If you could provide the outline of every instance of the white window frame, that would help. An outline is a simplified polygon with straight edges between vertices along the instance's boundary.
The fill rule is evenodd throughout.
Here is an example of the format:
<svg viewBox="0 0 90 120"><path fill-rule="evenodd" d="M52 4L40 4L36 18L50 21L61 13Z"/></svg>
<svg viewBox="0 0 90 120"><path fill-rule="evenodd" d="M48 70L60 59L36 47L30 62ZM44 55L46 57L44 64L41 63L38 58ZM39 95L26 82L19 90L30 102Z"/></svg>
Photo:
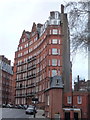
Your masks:
<svg viewBox="0 0 90 120"><path fill-rule="evenodd" d="M60 66L60 59L58 59L58 66Z"/></svg>
<svg viewBox="0 0 90 120"><path fill-rule="evenodd" d="M58 39L52 39L52 44L58 44Z"/></svg>
<svg viewBox="0 0 90 120"><path fill-rule="evenodd" d="M72 104L72 97L70 96L67 97L67 102L68 104Z"/></svg>
<svg viewBox="0 0 90 120"><path fill-rule="evenodd" d="M52 34L57 35L58 34L58 30L57 29L53 29L52 32Z"/></svg>
<svg viewBox="0 0 90 120"><path fill-rule="evenodd" d="M52 31L50 29L50 34L52 34Z"/></svg>
<svg viewBox="0 0 90 120"><path fill-rule="evenodd" d="M50 105L50 98L48 94L47 99L47 105Z"/></svg>
<svg viewBox="0 0 90 120"><path fill-rule="evenodd" d="M58 70L54 69L52 71L52 77L56 76L57 75L57 71ZM56 73L55 74L55 72L56 72Z"/></svg>
<svg viewBox="0 0 90 120"><path fill-rule="evenodd" d="M82 104L82 96L77 96L77 102L78 104Z"/></svg>
<svg viewBox="0 0 90 120"><path fill-rule="evenodd" d="M58 55L58 49L56 48L52 48L52 55Z"/></svg>
<svg viewBox="0 0 90 120"><path fill-rule="evenodd" d="M52 59L52 66L57 66L57 59Z"/></svg>
<svg viewBox="0 0 90 120"><path fill-rule="evenodd" d="M58 43L61 44L61 40L59 38Z"/></svg>

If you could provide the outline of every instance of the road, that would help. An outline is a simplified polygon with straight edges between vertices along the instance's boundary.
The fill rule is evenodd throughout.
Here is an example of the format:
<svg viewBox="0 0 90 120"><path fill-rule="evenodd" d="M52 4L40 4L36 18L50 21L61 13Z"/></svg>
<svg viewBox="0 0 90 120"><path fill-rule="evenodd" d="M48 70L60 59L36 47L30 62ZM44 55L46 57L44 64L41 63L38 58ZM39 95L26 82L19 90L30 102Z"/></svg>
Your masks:
<svg viewBox="0 0 90 120"><path fill-rule="evenodd" d="M10 120L14 120L13 118L33 118L33 115L27 115L27 114L25 114L25 110L24 109L15 109L13 108L11 109L11 108L4 108L2 109L2 117L3 119L2 120L9 120L10 119ZM45 118L44 116L41 115L45 112L43 110L37 110L37 113L36 113L36 118ZM17 119L14 119L17 120ZM27 120L25 119L25 120ZM5 119L4 118L5 118ZM7 118L7 119L6 119ZM12 118L12 119L11 118Z"/></svg>

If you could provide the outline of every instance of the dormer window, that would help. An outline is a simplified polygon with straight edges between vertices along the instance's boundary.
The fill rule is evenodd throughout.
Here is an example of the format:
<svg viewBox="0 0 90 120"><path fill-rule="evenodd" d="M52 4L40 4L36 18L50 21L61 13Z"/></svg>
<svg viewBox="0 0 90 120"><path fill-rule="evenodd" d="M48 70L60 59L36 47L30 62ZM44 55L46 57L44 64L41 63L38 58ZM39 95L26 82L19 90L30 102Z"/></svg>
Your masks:
<svg viewBox="0 0 90 120"><path fill-rule="evenodd" d="M55 15L55 19L58 19L58 13L56 11Z"/></svg>
<svg viewBox="0 0 90 120"><path fill-rule="evenodd" d="M25 42L25 38L24 39L23 37L22 42Z"/></svg>
<svg viewBox="0 0 90 120"><path fill-rule="evenodd" d="M57 78L56 83L56 85L59 85L59 80Z"/></svg>

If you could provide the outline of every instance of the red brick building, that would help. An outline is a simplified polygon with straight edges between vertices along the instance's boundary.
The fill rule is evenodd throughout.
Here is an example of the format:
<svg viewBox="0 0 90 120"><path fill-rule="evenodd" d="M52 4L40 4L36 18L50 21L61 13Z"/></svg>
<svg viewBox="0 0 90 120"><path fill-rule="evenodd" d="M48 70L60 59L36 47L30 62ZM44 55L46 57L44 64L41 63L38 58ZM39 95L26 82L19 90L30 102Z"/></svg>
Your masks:
<svg viewBox="0 0 90 120"><path fill-rule="evenodd" d="M14 80L16 81L15 100L15 104L32 104L32 98L38 98L39 100L38 104L37 105L41 108L45 110L45 117L52 118L62 118L66 120L71 120L69 119L74 118L76 120L79 118L89 118L89 106L86 105L89 104L89 93L73 92L72 91L72 74L70 58L70 48L69 31L68 27L67 14L64 13L64 8L62 4L61 9L61 13L57 12L59 11L54 11L50 12L50 16L48 20L43 24L37 24L37 26L34 22L32 28L31 32L26 31L24 30L20 39L18 47L16 52L15 52L14 73Z"/></svg>
<svg viewBox="0 0 90 120"><path fill-rule="evenodd" d="M49 118L61 118L67 120L74 119L76 120L81 119L85 119L89 120L90 118L90 113L89 115L90 107L90 92L84 91L76 91L68 92L64 92L64 87L62 83L61 81L60 83L60 78L58 76L54 76L54 78L52 78L51 83L51 87L47 89L46 88L45 95L45 116ZM59 80L59 82L56 81Z"/></svg>
<svg viewBox="0 0 90 120"><path fill-rule="evenodd" d="M68 93L64 94L64 108L63 106L64 111L68 113L69 115L71 113L72 118L75 118L75 115L77 119L78 118L88 119L89 120L90 118L90 113L89 115L90 107L90 92L83 91L79 91L75 92L75 91L71 93Z"/></svg>
<svg viewBox="0 0 90 120"><path fill-rule="evenodd" d="M13 93L14 89L13 84L14 80L13 82L13 70L11 65L11 61L6 58L5 56L1 55L0 58L0 95L1 93L0 100L0 104L14 104L14 97Z"/></svg>
<svg viewBox="0 0 90 120"><path fill-rule="evenodd" d="M43 25L41 24L37 24L37 26L34 22L33 24L31 32L30 32L24 30L20 39L17 51L15 53L14 73L14 78L16 81L16 104L31 104L32 100L33 97L37 97L39 100L39 106L44 108L45 106L44 91L48 88L50 87L50 78L56 75L61 76L63 77L64 91L68 91L68 92L72 89L71 86L72 82L71 84L70 73L71 75L70 68L71 64L70 63L70 46L68 38L68 28L67 26L68 24L65 17L67 15L63 13L63 8L61 15L58 11L54 11L50 12L50 16L48 20Z"/></svg>
<svg viewBox="0 0 90 120"><path fill-rule="evenodd" d="M79 75L77 76L77 80L78 81L74 82L74 91L90 91L90 80L85 81L85 78L84 80L80 80Z"/></svg>

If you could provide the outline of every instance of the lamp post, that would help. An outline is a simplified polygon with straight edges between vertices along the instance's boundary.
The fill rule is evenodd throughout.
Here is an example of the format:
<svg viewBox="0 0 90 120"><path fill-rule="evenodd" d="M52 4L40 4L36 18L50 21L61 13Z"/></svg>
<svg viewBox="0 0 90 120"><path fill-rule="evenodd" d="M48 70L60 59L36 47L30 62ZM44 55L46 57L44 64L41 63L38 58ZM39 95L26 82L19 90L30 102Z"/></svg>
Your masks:
<svg viewBox="0 0 90 120"><path fill-rule="evenodd" d="M32 102L34 103L34 119L36 116L36 102L38 102L38 98L34 98L36 97L32 98Z"/></svg>

